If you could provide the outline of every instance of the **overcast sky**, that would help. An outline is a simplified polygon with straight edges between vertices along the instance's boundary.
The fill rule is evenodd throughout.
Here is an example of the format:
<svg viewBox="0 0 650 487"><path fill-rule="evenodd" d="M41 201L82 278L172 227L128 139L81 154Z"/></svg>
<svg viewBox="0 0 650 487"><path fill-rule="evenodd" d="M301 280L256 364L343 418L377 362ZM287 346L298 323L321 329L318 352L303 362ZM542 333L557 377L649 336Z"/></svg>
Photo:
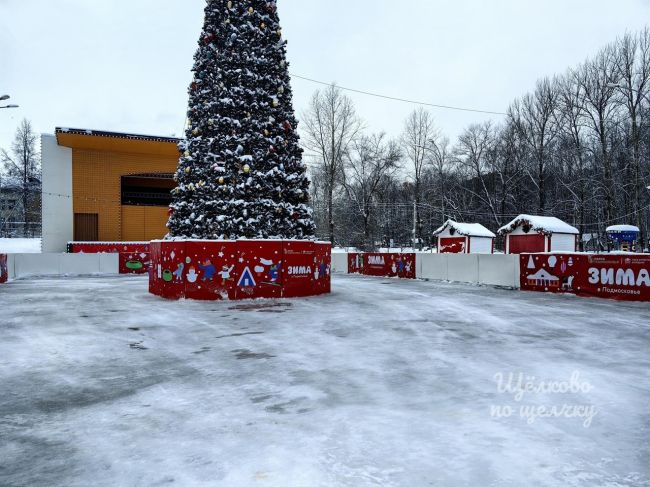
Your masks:
<svg viewBox="0 0 650 487"><path fill-rule="evenodd" d="M293 73L354 88L413 100L502 112L512 99L532 89L537 78L560 72L579 63L627 30L640 30L650 19L650 0L279 0L279 8ZM0 146L6 147L22 117L32 120L37 131L50 133L58 126L180 136L183 128L192 58L202 25L205 0L0 0L0 92L10 94L21 109L0 110ZM370 129L398 136L413 105L350 94ZM485 119L479 114L432 109L439 127L453 139L465 125ZM297 114L304 110L317 85L293 78Z"/></svg>

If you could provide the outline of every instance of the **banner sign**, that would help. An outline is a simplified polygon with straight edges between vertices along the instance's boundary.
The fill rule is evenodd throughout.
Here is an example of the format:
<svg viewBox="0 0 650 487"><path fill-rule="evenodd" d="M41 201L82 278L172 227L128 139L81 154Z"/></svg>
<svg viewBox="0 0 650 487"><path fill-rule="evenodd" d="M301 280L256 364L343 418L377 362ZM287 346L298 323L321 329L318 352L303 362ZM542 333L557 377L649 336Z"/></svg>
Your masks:
<svg viewBox="0 0 650 487"><path fill-rule="evenodd" d="M116 243L106 242L75 243L73 242L68 244L68 253L115 253L119 254L119 270L120 274L147 274L150 266L149 243L127 242Z"/></svg>
<svg viewBox="0 0 650 487"><path fill-rule="evenodd" d="M438 241L439 245L439 253L448 253L459 254L468 253L467 244L467 237L439 237Z"/></svg>
<svg viewBox="0 0 650 487"><path fill-rule="evenodd" d="M8 281L8 276L7 255L5 254L0 254L0 284L5 283Z"/></svg>
<svg viewBox="0 0 650 487"><path fill-rule="evenodd" d="M306 241L241 240L237 241L156 241L151 243L151 253L152 269L149 288L151 293L170 299L186 298L200 300L231 300L312 296L330 293L331 263L331 244Z"/></svg>
<svg viewBox="0 0 650 487"><path fill-rule="evenodd" d="M411 279L416 279L415 253L348 253L348 273L380 277L395 277Z"/></svg>
<svg viewBox="0 0 650 487"><path fill-rule="evenodd" d="M521 254L521 290L572 294L630 301L650 301L650 254L604 254L600 255L578 254Z"/></svg>

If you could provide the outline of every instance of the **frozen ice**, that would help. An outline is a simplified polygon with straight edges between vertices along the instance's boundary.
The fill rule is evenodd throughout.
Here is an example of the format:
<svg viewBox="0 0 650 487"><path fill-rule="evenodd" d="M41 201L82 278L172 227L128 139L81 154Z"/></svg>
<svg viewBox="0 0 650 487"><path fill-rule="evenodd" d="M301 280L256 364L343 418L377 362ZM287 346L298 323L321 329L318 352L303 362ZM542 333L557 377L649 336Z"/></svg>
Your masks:
<svg viewBox="0 0 650 487"><path fill-rule="evenodd" d="M21 280L0 286L3 317L0 323L0 485L4 486L280 486L284 487L449 486L644 486L650 483L650 357L650 309L647 305L438 283L335 275L332 295L295 300L266 300L242 302L170 302L148 294L146 277L84 278ZM522 401L498 389L497 376L521 373L541 381L569 381L576 373L590 389L566 393L527 393ZM558 406L592 406L597 413L587 428L582 417L538 418L529 424L530 417L495 417L493 407Z"/></svg>

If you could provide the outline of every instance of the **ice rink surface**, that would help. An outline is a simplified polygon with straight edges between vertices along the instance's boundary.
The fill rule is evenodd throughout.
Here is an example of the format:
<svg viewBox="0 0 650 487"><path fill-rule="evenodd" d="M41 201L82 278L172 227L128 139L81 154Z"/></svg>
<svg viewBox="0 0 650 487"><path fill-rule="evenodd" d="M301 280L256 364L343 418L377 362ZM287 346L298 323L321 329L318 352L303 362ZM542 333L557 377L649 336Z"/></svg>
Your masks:
<svg viewBox="0 0 650 487"><path fill-rule="evenodd" d="M146 277L41 279L18 281L0 287L0 486L280 486L284 487L447 486L650 486L650 305L529 293L441 283L334 276L331 296L287 301L225 302L168 302L148 294Z"/></svg>

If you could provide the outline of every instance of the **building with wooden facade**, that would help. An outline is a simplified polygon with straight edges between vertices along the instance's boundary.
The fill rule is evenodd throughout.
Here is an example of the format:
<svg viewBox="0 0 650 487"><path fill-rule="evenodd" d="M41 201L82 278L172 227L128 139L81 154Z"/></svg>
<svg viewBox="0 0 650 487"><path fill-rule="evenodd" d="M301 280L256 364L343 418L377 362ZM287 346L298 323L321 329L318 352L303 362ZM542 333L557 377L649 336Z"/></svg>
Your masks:
<svg viewBox="0 0 650 487"><path fill-rule="evenodd" d="M42 135L43 201L43 252L65 252L68 242L133 242L164 238L167 232L168 207L171 201L171 190L176 186L173 177L179 160L178 139L173 138L79 129L57 128L54 135Z"/></svg>

